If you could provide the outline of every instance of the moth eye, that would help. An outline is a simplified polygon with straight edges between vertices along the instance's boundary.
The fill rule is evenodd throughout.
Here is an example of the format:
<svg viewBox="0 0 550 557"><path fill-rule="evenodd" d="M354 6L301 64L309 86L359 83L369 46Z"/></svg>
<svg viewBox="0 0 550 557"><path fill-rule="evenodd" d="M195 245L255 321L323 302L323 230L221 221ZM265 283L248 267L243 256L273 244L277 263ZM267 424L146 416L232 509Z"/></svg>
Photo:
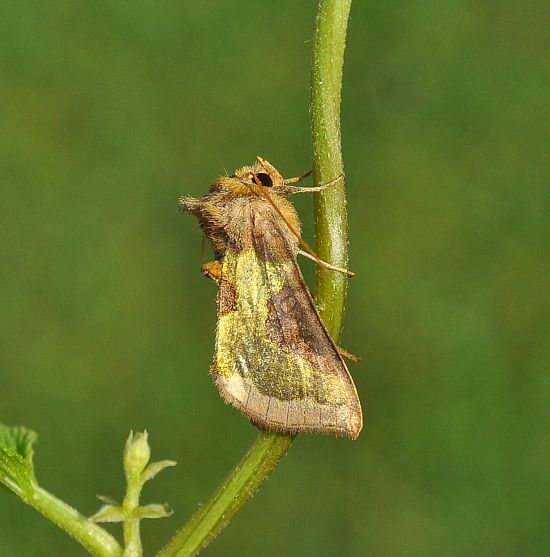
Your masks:
<svg viewBox="0 0 550 557"><path fill-rule="evenodd" d="M271 187L273 186L273 182L271 178L268 174L264 173L256 173L255 178L260 182L262 186L267 187Z"/></svg>

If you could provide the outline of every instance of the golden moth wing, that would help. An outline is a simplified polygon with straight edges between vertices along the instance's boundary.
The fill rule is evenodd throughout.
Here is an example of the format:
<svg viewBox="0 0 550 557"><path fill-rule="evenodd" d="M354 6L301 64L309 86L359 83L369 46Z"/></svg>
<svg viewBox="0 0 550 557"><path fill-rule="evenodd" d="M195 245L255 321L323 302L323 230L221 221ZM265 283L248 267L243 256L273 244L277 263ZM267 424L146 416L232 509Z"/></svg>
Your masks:
<svg viewBox="0 0 550 557"><path fill-rule="evenodd" d="M362 427L361 407L354 384L344 363L322 322L298 267L295 255L275 221L268 227L254 227L252 245L238 251L228 250L224 255L218 295L218 321L214 359L211 370L215 382L225 400L235 406L252 422L262 428L289 432L332 433L356 438Z"/></svg>

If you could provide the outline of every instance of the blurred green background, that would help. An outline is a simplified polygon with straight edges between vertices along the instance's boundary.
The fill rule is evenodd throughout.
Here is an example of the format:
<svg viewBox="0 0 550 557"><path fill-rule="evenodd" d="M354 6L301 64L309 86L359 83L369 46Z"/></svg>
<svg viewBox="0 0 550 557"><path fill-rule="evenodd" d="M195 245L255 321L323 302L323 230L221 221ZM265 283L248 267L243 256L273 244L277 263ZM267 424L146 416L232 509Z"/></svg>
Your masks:
<svg viewBox="0 0 550 557"><path fill-rule="evenodd" d="M549 61L548 9L545 2L448 1L353 3L343 90L342 125L349 200L351 267L358 273L351 283L343 346L363 356L363 362L350 366L365 405L365 430L357 442L301 435L267 484L221 536L203 553L207 556L546 556L550 554L550 328ZM290 177L311 167L308 109L309 60L316 2L67 1L2 3L0 10L0 292L0 422L30 426L41 434L35 462L42 485L89 515L99 508L94 494L122 496L121 450L129 429L149 429L154 457L176 459L179 464L146 487L144 502L169 501L175 511L173 518L144 524L144 544L149 555L156 551L217 484L252 442L257 433L240 414L222 403L208 376L215 326L215 287L198 273L210 250L201 256L201 235L194 219L176 214L178 195L202 195L217 176L264 155ZM4 490L0 494L0 556L86 555L78 545ZM310 198L297 200L307 238L312 238ZM313 265L303 262L308 278Z"/></svg>

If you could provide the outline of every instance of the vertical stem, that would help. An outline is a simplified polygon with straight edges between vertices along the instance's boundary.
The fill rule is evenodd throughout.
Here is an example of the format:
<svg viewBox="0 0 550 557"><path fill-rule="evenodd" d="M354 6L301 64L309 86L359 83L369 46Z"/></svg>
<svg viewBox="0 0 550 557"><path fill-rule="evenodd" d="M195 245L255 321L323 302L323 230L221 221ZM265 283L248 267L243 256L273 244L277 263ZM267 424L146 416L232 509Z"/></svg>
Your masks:
<svg viewBox="0 0 550 557"><path fill-rule="evenodd" d="M142 557L143 553L140 535L140 520L136 518L126 518L123 523L123 528L125 547L123 557ZM143 484L140 483L139 477L128 478L127 492L123 502L123 509L129 515L139 507L139 500L141 491Z"/></svg>
<svg viewBox="0 0 550 557"><path fill-rule="evenodd" d="M346 29L351 0L320 0L313 51L312 88L311 103L314 177L318 183L326 183L342 174L339 114L341 81ZM207 501L165 547L158 553L157 557L190 557L197 554L226 526L269 476L292 443L295 436L270 432L261 432L248 452ZM339 266L347 265L347 227L344 186L342 182L317 195L315 203L315 216L318 253L324 259ZM340 273L318 270L316 302L320 309L323 320L335 340L339 339L343 318L346 289L346 277Z"/></svg>
<svg viewBox="0 0 550 557"><path fill-rule="evenodd" d="M341 150L340 111L341 91L346 32L351 0L320 0L313 51L313 58L311 82L311 111L313 154L313 173L316 184L327 183L344 174ZM338 267L347 267L348 253L347 218L344 179L338 184L316 194L314 198L317 252L320 258ZM347 278L344 274L325 270L318 266L316 277L316 301L324 322L334 339L338 341L342 330L347 284Z"/></svg>

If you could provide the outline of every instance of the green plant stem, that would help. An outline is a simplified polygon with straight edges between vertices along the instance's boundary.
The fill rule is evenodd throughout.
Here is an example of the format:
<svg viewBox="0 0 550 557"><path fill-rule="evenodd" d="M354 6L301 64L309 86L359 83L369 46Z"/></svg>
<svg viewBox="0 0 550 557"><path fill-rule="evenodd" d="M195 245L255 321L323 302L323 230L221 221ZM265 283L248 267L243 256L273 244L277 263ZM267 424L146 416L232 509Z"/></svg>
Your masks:
<svg viewBox="0 0 550 557"><path fill-rule="evenodd" d="M247 453L240 462L230 473L208 500L176 535L167 546L158 553L157 557L181 557L195 555L211 541L231 520L241 507L245 504L274 469L280 459L285 454L293 440L294 436L262 431Z"/></svg>
<svg viewBox="0 0 550 557"><path fill-rule="evenodd" d="M313 51L311 107L313 146L313 162L314 176L317 183L325 183L341 175L343 166L341 154L339 112L343 57L347 23L351 0L320 0ZM189 557L197 554L226 526L241 507L245 504L268 477L294 440L295 436L270 432L261 432L248 452L207 501L175 536L168 545L159 552L157 557ZM318 252L323 259L339 266L347 265L347 221L343 180L338 185L330 188L318 195L315 203L315 221ZM341 273L318 271L316 285L316 301L328 330L335 340L339 340L343 318L347 278Z"/></svg>
<svg viewBox="0 0 550 557"><path fill-rule="evenodd" d="M340 116L341 89L346 33L351 0L320 0L313 50L311 92L311 110L313 153L313 174L316 184L327 183L342 176L342 181L314 195L314 210L317 253L321 259L340 267L347 267L348 257L347 214L341 149ZM348 278L342 273L332 272L318 266L316 274L316 302L323 320L333 339L338 342L342 329Z"/></svg>
<svg viewBox="0 0 550 557"><path fill-rule="evenodd" d="M122 548L114 538L105 530L87 519L74 509L45 490L35 485L30 493L22 495L23 500L65 531L72 537L86 548L90 554L99 557L120 557L122 553Z"/></svg>
<svg viewBox="0 0 550 557"><path fill-rule="evenodd" d="M141 557L143 554L140 533L140 520L136 518L126 518L123 523L123 529L125 548L123 555L126 557ZM129 478L125 497L122 505L124 510L130 515L139 507L139 501L141 490L143 485L139 480L139 476L136 478Z"/></svg>

